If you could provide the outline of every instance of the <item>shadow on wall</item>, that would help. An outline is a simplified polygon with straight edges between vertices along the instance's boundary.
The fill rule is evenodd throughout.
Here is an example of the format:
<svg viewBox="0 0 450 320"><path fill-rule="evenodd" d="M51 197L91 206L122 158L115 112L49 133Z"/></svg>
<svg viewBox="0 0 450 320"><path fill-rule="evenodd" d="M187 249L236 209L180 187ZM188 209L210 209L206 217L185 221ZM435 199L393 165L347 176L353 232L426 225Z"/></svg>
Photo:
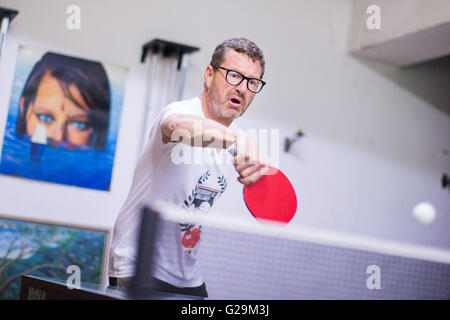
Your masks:
<svg viewBox="0 0 450 320"><path fill-rule="evenodd" d="M450 115L450 92L448 85L450 82L450 56L446 56L438 59L418 64L405 67L397 67L362 57L351 55L358 61L367 67L385 77L428 103L448 115Z"/></svg>

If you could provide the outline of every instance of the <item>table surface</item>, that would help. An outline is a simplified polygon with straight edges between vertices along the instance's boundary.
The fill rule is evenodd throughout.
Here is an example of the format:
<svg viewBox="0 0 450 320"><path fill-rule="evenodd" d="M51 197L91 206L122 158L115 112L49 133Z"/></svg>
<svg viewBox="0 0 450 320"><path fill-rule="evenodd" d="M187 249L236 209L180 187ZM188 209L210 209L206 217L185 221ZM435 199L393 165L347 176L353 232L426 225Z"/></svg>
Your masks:
<svg viewBox="0 0 450 320"><path fill-rule="evenodd" d="M61 298L90 299L107 299L130 300L134 298L129 295L129 290L101 284L81 282L79 288L70 289L65 281L60 279L44 277L39 277L28 275L22 276L22 290L24 290L24 286L33 287L38 287L42 290L46 290L56 292L61 292ZM151 295L142 299L155 300L198 300L203 298L195 296L184 295L158 291Z"/></svg>

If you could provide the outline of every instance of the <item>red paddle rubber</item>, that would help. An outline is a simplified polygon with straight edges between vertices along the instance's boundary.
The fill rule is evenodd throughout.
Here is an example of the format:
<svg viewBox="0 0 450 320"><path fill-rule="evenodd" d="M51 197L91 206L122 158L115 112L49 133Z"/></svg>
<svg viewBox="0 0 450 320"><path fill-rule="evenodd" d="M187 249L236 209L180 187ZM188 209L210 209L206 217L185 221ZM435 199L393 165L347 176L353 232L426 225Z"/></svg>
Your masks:
<svg viewBox="0 0 450 320"><path fill-rule="evenodd" d="M286 176L279 170L273 167L269 167L270 172L274 174L265 175L253 185L245 186L243 192L246 205L249 210L255 218L275 221L284 223L288 223L295 215L297 208L297 199L294 188Z"/></svg>

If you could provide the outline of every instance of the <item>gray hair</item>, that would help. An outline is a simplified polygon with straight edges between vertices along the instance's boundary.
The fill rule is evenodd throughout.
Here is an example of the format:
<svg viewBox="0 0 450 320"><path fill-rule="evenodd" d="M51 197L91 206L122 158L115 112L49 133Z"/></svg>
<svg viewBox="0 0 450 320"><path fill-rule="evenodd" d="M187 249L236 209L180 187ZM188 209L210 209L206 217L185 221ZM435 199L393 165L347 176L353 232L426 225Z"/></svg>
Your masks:
<svg viewBox="0 0 450 320"><path fill-rule="evenodd" d="M263 77L265 69L265 62L262 50L253 42L245 38L232 38L224 41L216 47L213 53L212 58L210 64L213 66L218 66L224 61L226 53L231 49L239 53L243 53L255 61L259 61L261 65L262 71L261 78Z"/></svg>

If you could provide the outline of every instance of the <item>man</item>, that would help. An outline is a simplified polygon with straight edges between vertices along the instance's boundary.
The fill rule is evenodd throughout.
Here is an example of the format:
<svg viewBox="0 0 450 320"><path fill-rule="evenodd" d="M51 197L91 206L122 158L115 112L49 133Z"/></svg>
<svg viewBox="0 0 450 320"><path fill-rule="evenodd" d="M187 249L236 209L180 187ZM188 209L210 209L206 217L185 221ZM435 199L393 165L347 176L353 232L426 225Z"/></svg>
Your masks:
<svg viewBox="0 0 450 320"><path fill-rule="evenodd" d="M252 42L243 38L236 38L225 41L217 46L213 54L211 62L206 68L204 75L204 91L200 96L190 100L171 103L165 108L153 126L146 145L137 165L130 193L115 223L110 258L110 284L127 287L133 275L139 229L138 211L143 201L150 202L155 199L164 201L195 210L208 211L227 188L227 182L237 171L239 182L246 185L256 182L263 176L267 169L261 158L253 141L244 133L236 129L232 122L245 113L255 96L265 84L262 80L265 64L262 51ZM200 273L197 255L200 240L201 226L185 224L165 223L159 227L154 259L153 274L159 290L203 297L207 297L207 292ZM219 156L227 148L237 142L237 154L229 160L233 167L221 161ZM177 161L180 155L193 161Z"/></svg>

